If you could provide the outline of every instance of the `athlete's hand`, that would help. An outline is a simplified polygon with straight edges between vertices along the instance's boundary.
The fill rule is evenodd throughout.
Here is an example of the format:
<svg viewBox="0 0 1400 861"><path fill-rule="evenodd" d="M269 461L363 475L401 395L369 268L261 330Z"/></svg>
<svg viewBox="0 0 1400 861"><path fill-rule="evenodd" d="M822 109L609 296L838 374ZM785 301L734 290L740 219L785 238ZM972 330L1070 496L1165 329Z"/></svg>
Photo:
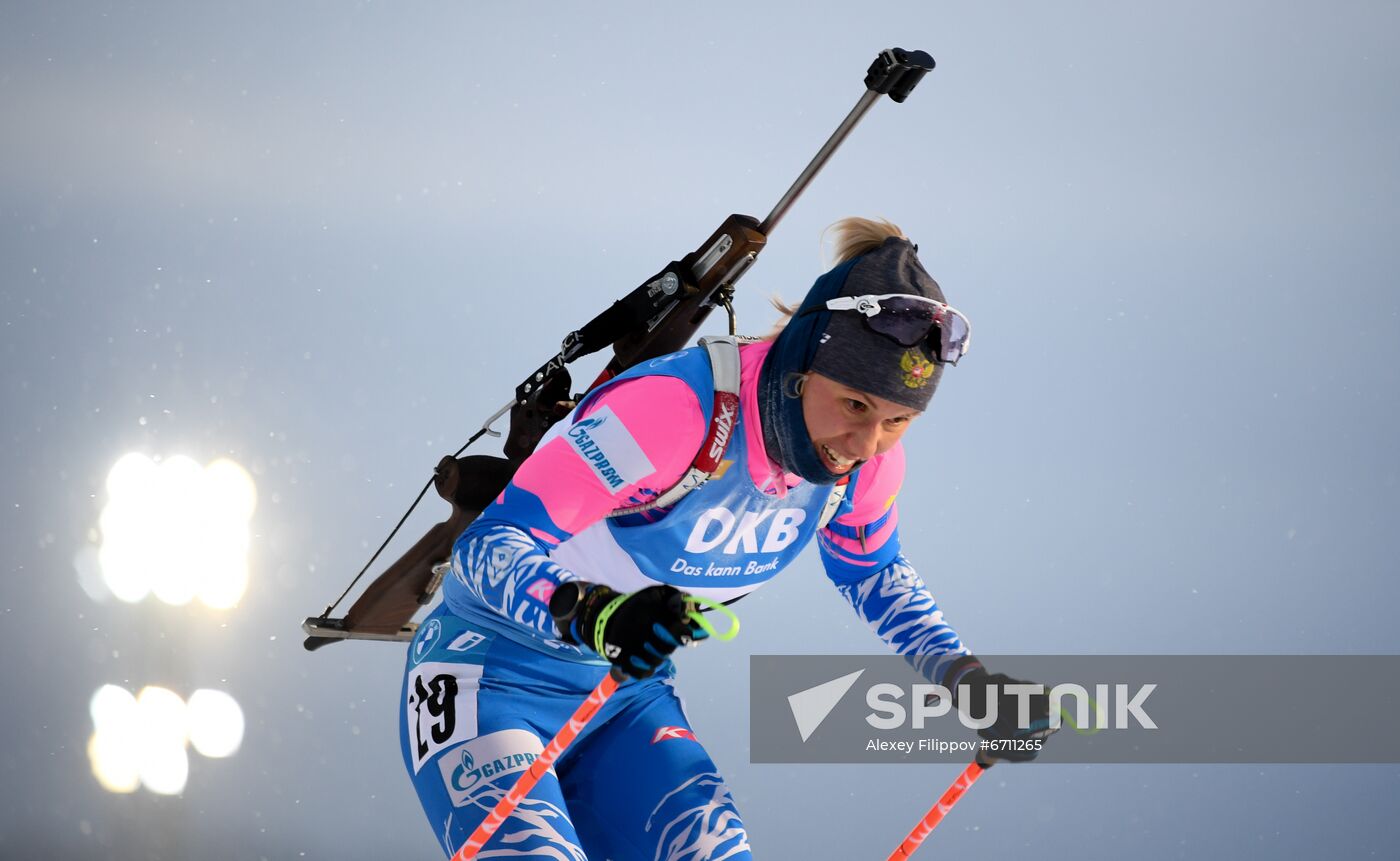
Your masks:
<svg viewBox="0 0 1400 861"><path fill-rule="evenodd" d="M955 706L975 719L986 718L991 703L995 702L996 718L991 725L978 731L978 735L990 745L978 753L982 759L1022 762L1033 760L1038 756L1045 738L1059 729L1049 724L1049 697L1044 687L1035 683L1016 680L1002 673L990 674L975 658L967 657L953 663L945 677ZM1022 700L1028 700L1028 723L1021 725L1018 712ZM1007 687L1029 685L1038 688L1038 692L1026 694Z"/></svg>
<svg viewBox="0 0 1400 861"><path fill-rule="evenodd" d="M708 633L689 618L686 596L674 587L658 585L623 595L605 586L574 581L559 586L550 602L551 612L564 639L593 649L632 678L645 678L651 675L677 647L708 637Z"/></svg>

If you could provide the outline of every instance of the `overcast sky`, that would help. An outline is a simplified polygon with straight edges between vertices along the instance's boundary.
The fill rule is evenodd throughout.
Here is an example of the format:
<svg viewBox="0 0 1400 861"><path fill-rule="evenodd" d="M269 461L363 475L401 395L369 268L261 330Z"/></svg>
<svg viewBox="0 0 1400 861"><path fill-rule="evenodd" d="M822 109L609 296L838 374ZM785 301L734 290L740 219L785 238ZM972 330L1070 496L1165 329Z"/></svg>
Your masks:
<svg viewBox="0 0 1400 861"><path fill-rule="evenodd" d="M1400 465L1399 94L1395 3L1118 3L418 4L8 3L0 7L0 620L0 776L0 856L56 858L432 858L437 851L397 752L402 647L359 642L305 654L297 625L337 595L432 471L577 324L704 239L731 211L763 216L861 94L864 70L882 47L924 48L939 64L903 106L882 100L790 214L738 291L742 329L765 332L773 293L795 301L822 270L819 231L842 215L888 216L918 242L926 266L975 325L975 346L907 437L910 469L900 504L905 550L967 642L980 653L1395 653ZM1400 766L1029 766L994 770L930 839L927 857L1178 858L1389 856ZM747 763L748 654L875 653L882 648L827 583L813 553L739 608L744 635L685 654L680 683L698 733L727 775L760 858L884 858L957 771L951 766L758 766ZM258 483L249 593L231 612L93 600L74 563L93 551L108 469L128 451L239 461ZM230 690L249 719L242 751L230 760L194 759L183 797L106 794L87 767L88 699L104 683ZM1327 680L1302 677L1278 701L1322 695ZM414 535L447 507L429 498Z"/></svg>

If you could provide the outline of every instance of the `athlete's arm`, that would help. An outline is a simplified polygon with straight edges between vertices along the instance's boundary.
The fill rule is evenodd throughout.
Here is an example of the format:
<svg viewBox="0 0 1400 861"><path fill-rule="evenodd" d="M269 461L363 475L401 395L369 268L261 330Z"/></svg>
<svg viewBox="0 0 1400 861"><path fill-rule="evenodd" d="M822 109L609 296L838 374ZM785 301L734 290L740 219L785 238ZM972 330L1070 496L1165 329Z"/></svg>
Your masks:
<svg viewBox="0 0 1400 861"><path fill-rule="evenodd" d="M705 434L705 420L697 396L685 382L673 377L653 376L624 381L606 390L581 413L558 425L522 465L501 495L470 525L456 543L452 560L452 579L443 591L449 605L462 598L462 590L493 611L551 638L557 635L547 602L557 585L575 576L549 558L550 550L617 508L646 501L673 485L689 468Z"/></svg>
<svg viewBox="0 0 1400 861"><path fill-rule="evenodd" d="M903 478L904 458L901 445L861 466L851 504L819 533L818 540L826 573L856 612L894 652L905 657L916 671L934 683L941 683L950 663L970 652L947 622L930 591L900 551L896 497Z"/></svg>

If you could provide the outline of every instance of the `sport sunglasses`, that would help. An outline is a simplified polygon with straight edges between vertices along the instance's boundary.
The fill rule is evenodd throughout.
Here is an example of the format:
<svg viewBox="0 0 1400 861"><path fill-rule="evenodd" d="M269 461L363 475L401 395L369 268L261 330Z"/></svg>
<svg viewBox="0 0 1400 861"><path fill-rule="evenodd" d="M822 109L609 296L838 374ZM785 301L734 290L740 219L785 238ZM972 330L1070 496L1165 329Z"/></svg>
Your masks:
<svg viewBox="0 0 1400 861"><path fill-rule="evenodd" d="M883 294L835 298L804 313L826 310L837 311L856 311L864 315L864 321L871 330L905 347L912 347L927 341L927 351L940 363L955 365L970 350L971 326L965 315L945 303L925 297L911 294Z"/></svg>

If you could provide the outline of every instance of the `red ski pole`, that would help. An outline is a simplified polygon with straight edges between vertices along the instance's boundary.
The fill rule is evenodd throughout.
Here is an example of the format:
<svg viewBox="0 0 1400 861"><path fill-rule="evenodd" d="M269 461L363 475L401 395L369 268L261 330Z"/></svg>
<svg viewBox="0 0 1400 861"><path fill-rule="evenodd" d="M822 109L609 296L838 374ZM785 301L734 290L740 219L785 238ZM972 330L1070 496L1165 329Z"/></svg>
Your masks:
<svg viewBox="0 0 1400 861"><path fill-rule="evenodd" d="M617 689L626 676L615 666L596 687L513 786L501 799L493 810L452 857L451 861L470 861L514 810L579 733Z"/></svg>
<svg viewBox="0 0 1400 861"><path fill-rule="evenodd" d="M889 855L887 861L904 861L912 856L923 841L942 820L947 813L962 796L994 762L990 761L983 763L979 757L970 763L909 834L897 849Z"/></svg>

